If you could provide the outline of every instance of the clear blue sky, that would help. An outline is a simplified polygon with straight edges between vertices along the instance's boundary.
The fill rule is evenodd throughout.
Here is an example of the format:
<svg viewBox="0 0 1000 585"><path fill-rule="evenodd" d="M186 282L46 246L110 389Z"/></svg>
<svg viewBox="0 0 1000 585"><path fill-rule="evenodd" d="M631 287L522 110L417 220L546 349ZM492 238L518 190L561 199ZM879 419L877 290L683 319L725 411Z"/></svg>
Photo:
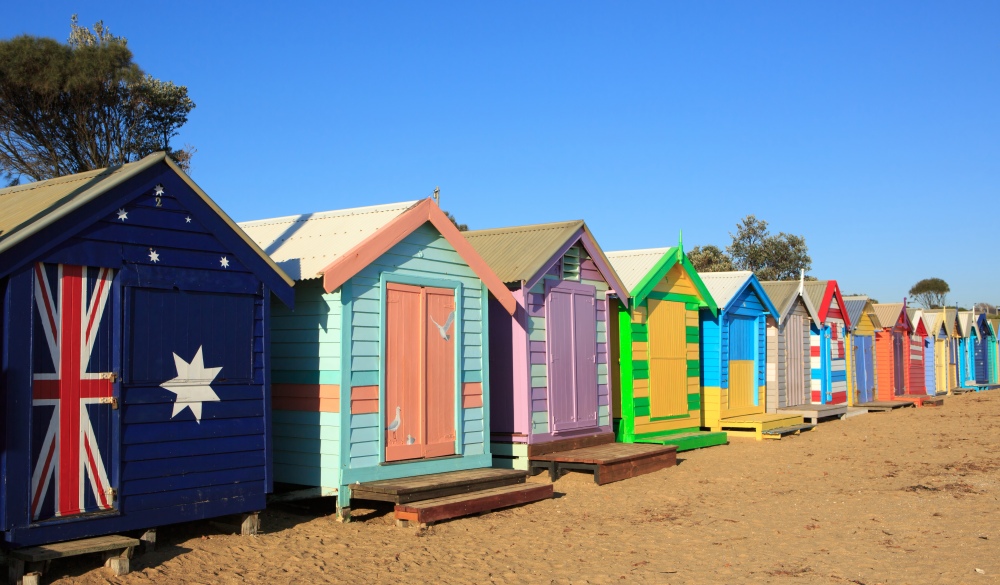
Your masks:
<svg viewBox="0 0 1000 585"><path fill-rule="evenodd" d="M683 228L685 245L727 244L735 223L749 212L769 221L773 230L805 235L813 260L813 276L840 280L843 292L865 292L883 301L897 301L921 277L940 276L952 285L951 301L1000 303L998 256L1000 213L1000 2L397 2L168 2L7 2L0 11L0 38L23 33L66 39L72 12L87 26L102 18L115 34L126 36L140 66L156 76L188 86L197 107L176 143L196 146L192 177L235 218L241 220L422 198L441 186L443 206L474 228L585 218L605 250L672 245Z"/></svg>

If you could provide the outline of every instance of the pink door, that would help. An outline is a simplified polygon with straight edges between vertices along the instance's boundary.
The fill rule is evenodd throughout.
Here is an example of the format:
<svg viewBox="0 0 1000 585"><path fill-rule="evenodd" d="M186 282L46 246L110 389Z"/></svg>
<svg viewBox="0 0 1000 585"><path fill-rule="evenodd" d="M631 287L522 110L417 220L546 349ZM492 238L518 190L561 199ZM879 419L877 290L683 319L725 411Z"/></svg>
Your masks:
<svg viewBox="0 0 1000 585"><path fill-rule="evenodd" d="M455 426L455 301L454 290L388 283L386 293L386 348L385 352L386 390L386 461L393 461L453 455L456 435Z"/></svg>

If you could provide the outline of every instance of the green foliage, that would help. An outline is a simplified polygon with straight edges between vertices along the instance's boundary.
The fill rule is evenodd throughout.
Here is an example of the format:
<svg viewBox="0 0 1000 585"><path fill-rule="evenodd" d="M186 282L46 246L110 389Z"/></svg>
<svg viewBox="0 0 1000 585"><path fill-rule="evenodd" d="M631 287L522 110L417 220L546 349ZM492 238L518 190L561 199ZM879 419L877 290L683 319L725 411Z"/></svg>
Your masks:
<svg viewBox="0 0 1000 585"><path fill-rule="evenodd" d="M721 272L734 270L733 264L731 258L722 250L716 246L712 245L706 245L704 246L696 246L690 250L687 254L696 271L701 272Z"/></svg>
<svg viewBox="0 0 1000 585"><path fill-rule="evenodd" d="M462 224L458 223L457 219L449 211L444 211L446 216L456 227L460 231L468 231L469 229L468 224Z"/></svg>
<svg viewBox="0 0 1000 585"><path fill-rule="evenodd" d="M74 15L71 22L71 32L66 45L52 39L24 35L0 42L0 174L14 184L22 179L41 180L135 161L155 151L164 150L184 168L189 164L193 148L173 149L170 143L195 105L188 96L186 87L159 80L143 72L136 64L124 38L114 36L100 21L91 29L79 26Z"/></svg>
<svg viewBox="0 0 1000 585"><path fill-rule="evenodd" d="M800 271L808 271L811 267L811 260L804 237L783 232L773 235L768 231L768 222L759 220L752 214L743 218L737 225L736 234L730 233L732 244L726 249L736 270L751 270L760 280L769 281L794 280L800 278Z"/></svg>
<svg viewBox="0 0 1000 585"><path fill-rule="evenodd" d="M912 297L925 308L929 309L934 308L940 308L945 306L947 295L950 291L950 287L942 278L926 278L917 282L909 291L909 295Z"/></svg>

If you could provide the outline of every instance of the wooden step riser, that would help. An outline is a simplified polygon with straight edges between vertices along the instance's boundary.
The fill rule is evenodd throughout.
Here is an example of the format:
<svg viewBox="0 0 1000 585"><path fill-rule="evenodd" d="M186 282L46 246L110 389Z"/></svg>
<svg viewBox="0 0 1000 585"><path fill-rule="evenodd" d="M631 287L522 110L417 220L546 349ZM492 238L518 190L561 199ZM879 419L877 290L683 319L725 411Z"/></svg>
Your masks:
<svg viewBox="0 0 1000 585"><path fill-rule="evenodd" d="M461 485L405 493L396 495L376 492L368 492L361 489L352 490L352 499L371 500L402 504L438 498L525 483L527 475L506 478L485 482L478 482Z"/></svg>
<svg viewBox="0 0 1000 585"><path fill-rule="evenodd" d="M551 498L553 494L553 486L549 485L533 485L521 490L500 494L493 494L474 498L470 493L470 499L461 501L443 503L439 505L416 508L398 505L395 510L395 519L426 524L491 511L512 506L520 505Z"/></svg>

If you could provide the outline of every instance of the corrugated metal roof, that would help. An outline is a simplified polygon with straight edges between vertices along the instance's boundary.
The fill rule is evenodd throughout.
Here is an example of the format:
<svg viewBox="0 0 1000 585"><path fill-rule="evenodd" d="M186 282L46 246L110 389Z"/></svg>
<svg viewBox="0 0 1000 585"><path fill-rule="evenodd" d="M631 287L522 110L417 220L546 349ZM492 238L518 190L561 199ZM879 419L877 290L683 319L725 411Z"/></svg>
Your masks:
<svg viewBox="0 0 1000 585"><path fill-rule="evenodd" d="M242 222L238 225L295 281L313 279L321 276L321 271L343 254L362 242L388 223L418 203L417 201L395 203Z"/></svg>
<svg viewBox="0 0 1000 585"><path fill-rule="evenodd" d="M869 301L868 296L852 296L848 297L844 297L845 309L848 313L848 317L852 325L852 330L856 327L858 323L866 305Z"/></svg>
<svg viewBox="0 0 1000 585"><path fill-rule="evenodd" d="M619 276L630 293L634 293L636 287L656 265L665 256L675 251L676 247L664 247L662 248L655 248L607 252L606 255L615 271Z"/></svg>
<svg viewBox="0 0 1000 585"><path fill-rule="evenodd" d="M0 189L0 252L52 221L87 202L140 171L165 158L164 153L156 153L139 161L111 168L95 170L33 183ZM56 214L57 210L69 208L65 213Z"/></svg>
<svg viewBox="0 0 1000 585"><path fill-rule="evenodd" d="M941 318L941 312L934 310L922 310L922 317L925 327L927 330L928 334L936 337L940 328Z"/></svg>
<svg viewBox="0 0 1000 585"><path fill-rule="evenodd" d="M974 314L970 311L963 311L958 313L958 318L963 337L971 337L971 331L974 325Z"/></svg>
<svg viewBox="0 0 1000 585"><path fill-rule="evenodd" d="M751 276L753 276L753 272L749 271L731 271L729 272L698 272L699 275L720 309L724 309L732 299L736 295Z"/></svg>
<svg viewBox="0 0 1000 585"><path fill-rule="evenodd" d="M908 307L907 312L908 317L913 327L914 332L917 330L919 323L922 319L922 310ZM924 325L925 330L927 330L927 324Z"/></svg>
<svg viewBox="0 0 1000 585"><path fill-rule="evenodd" d="M903 303L882 303L878 304L874 304L873 307L876 315L879 320L882 327L889 328L894 327L903 309Z"/></svg>
<svg viewBox="0 0 1000 585"><path fill-rule="evenodd" d="M798 297L799 281L762 281L761 284L767 294L770 298L772 302L780 312L782 317L786 314L793 302Z"/></svg>
<svg viewBox="0 0 1000 585"><path fill-rule="evenodd" d="M529 280L545 266L574 233L585 226L582 220L469 231L462 234L503 282L510 284Z"/></svg>
<svg viewBox="0 0 1000 585"><path fill-rule="evenodd" d="M822 281L816 280L818 281L806 281L803 286L804 294L810 298L810 300L820 313L821 314L826 314L822 307L825 294L828 287L829 281L824 280Z"/></svg>

